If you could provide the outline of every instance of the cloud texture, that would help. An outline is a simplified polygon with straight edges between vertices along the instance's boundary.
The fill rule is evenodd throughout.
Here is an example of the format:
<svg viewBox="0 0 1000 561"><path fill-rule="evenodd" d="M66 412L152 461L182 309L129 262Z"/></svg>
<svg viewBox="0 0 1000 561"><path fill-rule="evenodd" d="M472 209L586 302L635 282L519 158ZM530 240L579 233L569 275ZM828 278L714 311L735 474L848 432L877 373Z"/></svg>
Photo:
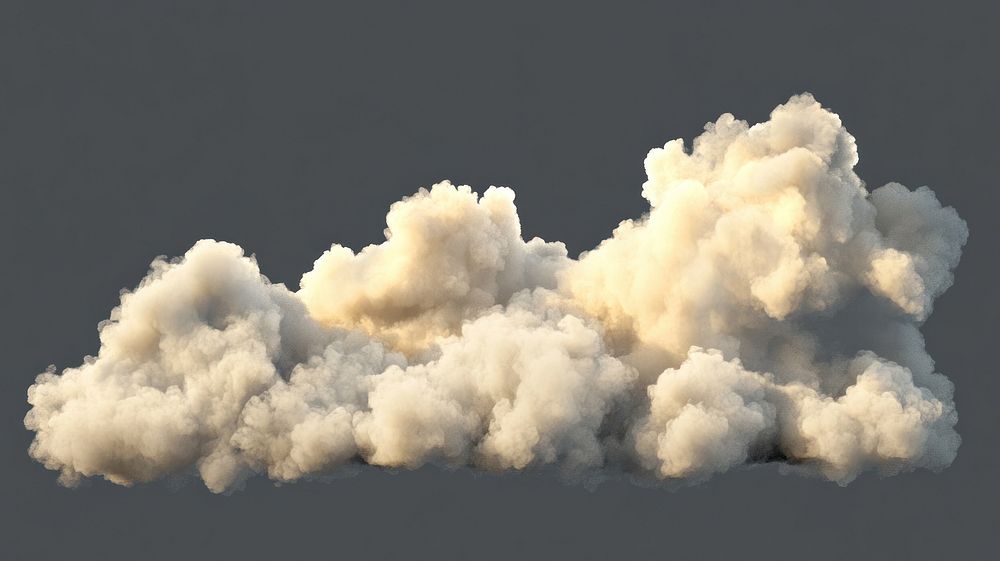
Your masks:
<svg viewBox="0 0 1000 561"><path fill-rule="evenodd" d="M857 146L836 115L803 94L774 109L769 121L751 126L727 114L709 124L690 149L676 139L646 157L648 215L621 223L609 239L573 260L560 242L523 241L511 189L490 187L483 195L443 182L391 205L385 242L357 251L334 244L303 277L298 293L268 281L239 246L203 239L178 260L155 259L149 273L100 326L101 351L77 367L42 373L28 391L26 427L36 433L29 453L68 485L94 475L125 485L194 472L216 493L231 489L253 473L284 481L334 473L352 464L414 468L428 463L496 471L553 468L573 478L624 474L651 480L698 481L743 465L769 461L845 484L867 469L889 474L919 468L942 470L952 462L959 446L952 383L935 370L918 328L931 312L934 299L950 286L968 233L965 222L928 189L889 184L869 192L855 173Z"/></svg>

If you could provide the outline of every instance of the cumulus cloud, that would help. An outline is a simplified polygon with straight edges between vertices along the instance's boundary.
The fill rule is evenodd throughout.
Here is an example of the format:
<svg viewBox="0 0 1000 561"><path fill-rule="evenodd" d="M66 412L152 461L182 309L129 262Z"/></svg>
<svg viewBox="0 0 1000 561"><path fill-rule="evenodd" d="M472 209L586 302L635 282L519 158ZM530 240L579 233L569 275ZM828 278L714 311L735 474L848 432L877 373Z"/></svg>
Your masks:
<svg viewBox="0 0 1000 561"><path fill-rule="evenodd" d="M440 183L391 205L383 242L359 251L334 244L302 278L298 293L268 281L239 246L203 239L178 260L156 259L145 277L100 326L101 350L77 367L43 372L29 389L26 427L36 433L29 453L68 485L95 475L123 485L196 472L213 492L230 490L255 473L281 482L332 474L355 464L413 468L429 463L497 471L552 468L573 477L625 474L642 479L692 482L753 463L784 462L790 469L845 484L867 470L891 474L918 468L941 470L953 461L960 443L951 382L935 370L918 327L950 284L968 233L964 221L924 186L914 191L893 182L870 192L854 171L858 148L837 115L803 94L774 109L769 120L752 126L728 114L709 124L690 148L674 139L646 157L648 214L623 222L597 247L571 260L561 242L524 241L511 189L490 187L481 197L469 187Z"/></svg>

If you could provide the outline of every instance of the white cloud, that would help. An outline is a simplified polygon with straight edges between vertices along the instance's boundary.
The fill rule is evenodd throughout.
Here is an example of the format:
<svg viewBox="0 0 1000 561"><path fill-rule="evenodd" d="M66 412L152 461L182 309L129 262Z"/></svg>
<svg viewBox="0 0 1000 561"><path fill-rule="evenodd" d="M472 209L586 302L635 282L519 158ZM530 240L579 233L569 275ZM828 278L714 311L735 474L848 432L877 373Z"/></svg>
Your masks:
<svg viewBox="0 0 1000 561"><path fill-rule="evenodd" d="M845 483L869 468L887 474L917 468L942 469L953 461L959 445L951 382L934 371L918 328L938 295L949 287L968 233L965 223L926 188L911 191L894 183L869 192L854 172L858 149L838 117L805 94L776 108L767 122L751 126L727 114L710 124L688 151L681 140L672 140L646 157L648 215L621 223L611 237L573 261L561 243L522 239L512 190L492 187L482 195L443 182L391 206L385 242L355 252L335 244L303 277L299 293L268 282L236 245L202 240L177 261L155 260L148 275L101 326L101 350L78 367L43 373L30 389L26 426L36 434L29 453L68 484L93 475L126 485L196 470L212 491L228 490L255 472L282 481L334 472L350 463L411 467L431 463L510 471L552 466L570 474L631 472L644 477L695 481L750 463L786 457L797 469Z"/></svg>

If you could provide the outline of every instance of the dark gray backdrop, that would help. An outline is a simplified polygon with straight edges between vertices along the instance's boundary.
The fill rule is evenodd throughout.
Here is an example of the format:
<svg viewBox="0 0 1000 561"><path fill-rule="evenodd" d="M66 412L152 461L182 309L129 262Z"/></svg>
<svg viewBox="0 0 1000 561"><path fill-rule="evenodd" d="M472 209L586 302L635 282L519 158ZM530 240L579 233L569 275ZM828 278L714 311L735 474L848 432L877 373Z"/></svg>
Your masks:
<svg viewBox="0 0 1000 561"><path fill-rule="evenodd" d="M985 559L996 555L1000 465L995 354L997 304L997 12L971 4L786 4L690 2L640 7L559 5L428 6L416 3L375 7L247 2L63 3L6 1L0 10L0 260L2 268L0 557L7 559L215 559L294 558L624 559L628 558ZM622 219L642 214L643 157L648 149L680 135L688 139L724 111L757 122L791 94L808 90L841 115L861 146L860 173L872 187L894 179L913 187L926 184L970 222L971 236L953 289L942 298L923 332L939 368L956 383L963 446L954 465L942 474L914 473L888 479L865 475L849 487L779 475L773 467L727 474L698 487L672 492L609 482L593 492L538 476L488 477L429 469L392 475L375 471L329 483L306 482L280 487L258 478L233 496L214 496L194 480L181 488L156 483L126 490L100 481L69 491L25 454L32 435L22 427L26 387L47 365L72 366L97 350L96 326L116 303L120 288L134 286L157 254L178 255L203 236L236 242L255 254L269 278L292 285L333 240L357 247L380 240L388 203L445 177L483 189L492 184L514 187L526 235L566 241L573 253L593 246Z"/></svg>

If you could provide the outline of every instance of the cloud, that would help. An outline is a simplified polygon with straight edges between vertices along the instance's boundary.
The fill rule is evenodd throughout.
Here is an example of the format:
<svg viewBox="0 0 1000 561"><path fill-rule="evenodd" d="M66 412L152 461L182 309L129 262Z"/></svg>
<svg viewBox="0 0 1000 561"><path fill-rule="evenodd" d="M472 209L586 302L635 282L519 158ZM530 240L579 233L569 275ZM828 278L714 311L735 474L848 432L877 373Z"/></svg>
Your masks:
<svg viewBox="0 0 1000 561"><path fill-rule="evenodd" d="M213 492L227 491L255 473L283 482L335 473L352 464L414 468L428 463L496 471L554 468L572 477L626 474L642 479L693 482L745 465L774 461L845 484L867 469L889 474L920 468L940 470L952 463L960 443L950 380L935 371L919 330L937 297L949 287L969 232L963 220L925 187L912 191L894 182L869 192L855 172L857 146L837 115L803 94L776 108L768 121L752 126L727 114L709 124L690 149L676 139L646 157L648 215L620 223L610 238L573 260L560 242L523 241L512 190L492 187L479 197L470 187L440 183L391 205L384 242L355 252L337 244L321 256L296 292L269 282L239 246L203 239L178 260L155 259L149 273L100 326L101 350L78 367L44 372L29 389L26 427L36 433L29 453L68 485L96 475L123 486L196 471Z"/></svg>

